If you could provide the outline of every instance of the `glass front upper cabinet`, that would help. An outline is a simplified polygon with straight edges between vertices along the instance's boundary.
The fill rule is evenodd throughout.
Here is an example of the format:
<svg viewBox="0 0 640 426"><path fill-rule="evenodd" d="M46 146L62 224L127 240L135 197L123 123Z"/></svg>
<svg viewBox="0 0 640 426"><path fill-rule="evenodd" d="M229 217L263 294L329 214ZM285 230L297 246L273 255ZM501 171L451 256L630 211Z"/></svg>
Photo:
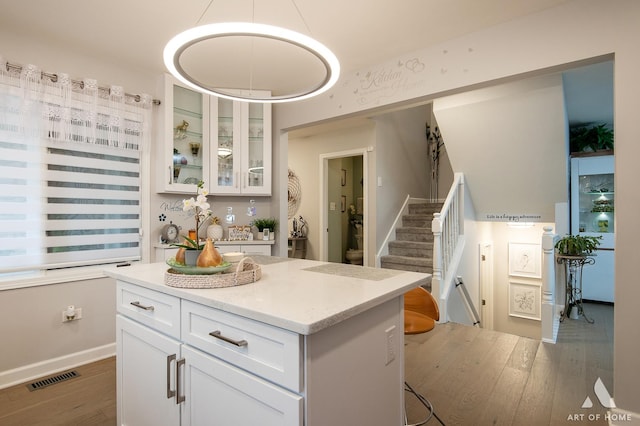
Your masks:
<svg viewBox="0 0 640 426"><path fill-rule="evenodd" d="M264 103L252 103L228 100L211 96L211 135L218 135L212 139L212 179L211 192L220 194L241 195L271 195L271 105Z"/></svg>
<svg viewBox="0 0 640 426"><path fill-rule="evenodd" d="M165 141L165 150L164 165L161 169L163 191L170 192L191 193L195 192L195 187L200 180L205 180L208 172L208 159L209 107L208 96L183 86L168 75L165 79Z"/></svg>
<svg viewBox="0 0 640 426"><path fill-rule="evenodd" d="M247 179L246 186L250 188L260 188L264 186L264 109L262 104L252 103L248 105L248 125L247 158L248 164L245 165L247 172Z"/></svg>
<svg viewBox="0 0 640 426"><path fill-rule="evenodd" d="M614 222L615 214L614 158L612 154L605 156L577 157L571 158L571 226L572 234L582 233L589 235L602 237L600 247L602 249L614 249L614 240L615 226Z"/></svg>
<svg viewBox="0 0 640 426"><path fill-rule="evenodd" d="M246 195L271 195L271 104L234 101L201 93L184 86L167 73L164 82L164 121L165 137L163 162L159 170L159 192L193 194L199 181L203 181L211 194Z"/></svg>
<svg viewBox="0 0 640 426"><path fill-rule="evenodd" d="M579 175L579 232L598 233L614 233L614 204L615 200L614 181L614 173L608 174L601 174Z"/></svg>
<svg viewBox="0 0 640 426"><path fill-rule="evenodd" d="M239 140L240 136L239 119L239 108L233 101L221 98L211 98L211 108L214 119L211 121L214 150L212 154L212 191L219 192L234 192L239 189L240 180L239 169L240 161Z"/></svg>

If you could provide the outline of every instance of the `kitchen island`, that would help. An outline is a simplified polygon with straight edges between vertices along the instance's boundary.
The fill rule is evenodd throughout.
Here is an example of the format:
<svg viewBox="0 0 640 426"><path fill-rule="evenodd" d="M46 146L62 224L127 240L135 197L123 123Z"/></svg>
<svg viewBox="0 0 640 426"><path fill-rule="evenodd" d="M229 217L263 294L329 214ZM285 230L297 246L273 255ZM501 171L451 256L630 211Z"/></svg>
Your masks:
<svg viewBox="0 0 640 426"><path fill-rule="evenodd" d="M255 256L262 269L262 279L254 283L234 287L210 289L189 289L170 287L163 283L167 265L160 263L111 268L106 273L117 280L117 307L118 424L225 425L284 425L307 426L367 424L372 425L401 425L403 421L403 294L411 288L429 283L431 275L297 259Z"/></svg>

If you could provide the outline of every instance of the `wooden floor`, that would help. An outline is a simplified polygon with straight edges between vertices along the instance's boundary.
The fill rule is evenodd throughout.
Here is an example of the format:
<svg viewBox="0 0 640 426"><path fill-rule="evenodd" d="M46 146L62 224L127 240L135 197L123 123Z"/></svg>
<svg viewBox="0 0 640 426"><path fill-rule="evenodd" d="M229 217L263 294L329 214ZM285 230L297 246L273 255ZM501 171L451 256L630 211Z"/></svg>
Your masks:
<svg viewBox="0 0 640 426"><path fill-rule="evenodd" d="M421 392L433 403L437 415L448 425L517 425L608 424L603 418L606 412L593 392L594 382L600 377L609 392L613 392L613 306L587 304L584 311L596 321L591 325L582 319L576 320L566 319L560 326L557 344L549 344L527 338L452 323L440 324L430 333L405 337L406 377L412 387ZM415 400L407 394L409 421L416 421L421 408ZM587 396L593 401L593 407L588 409L581 408ZM595 418L599 415L600 421L588 421L590 413ZM575 421L583 414L583 422ZM437 424L436 418L428 424Z"/></svg>
<svg viewBox="0 0 640 426"><path fill-rule="evenodd" d="M116 389L115 356L107 359L75 368L81 376L30 392L25 384L19 385L0 390L0 425L5 426L112 426L116 424Z"/></svg>
<svg viewBox="0 0 640 426"><path fill-rule="evenodd" d="M593 391L593 384L599 376L609 391L613 390L613 308L605 305L585 305L586 312L595 319L595 324L588 324L582 319L562 322L557 345L543 343L532 339L451 323L437 325L433 331L421 335L407 336L405 341L406 375L408 382L434 404L436 412L446 425L518 425L607 424L603 419L605 413ZM101 361L76 368L81 376L31 393L24 384L0 390L0 426L50 426L54 425L103 426L116 424L115 381L115 358ZM407 394L409 421L416 421L421 410L416 400ZM580 408L588 395L593 402L593 409ZM568 420L571 416L584 414L584 422ZM600 415L601 421L587 421L589 414ZM436 418L427 424L437 424Z"/></svg>

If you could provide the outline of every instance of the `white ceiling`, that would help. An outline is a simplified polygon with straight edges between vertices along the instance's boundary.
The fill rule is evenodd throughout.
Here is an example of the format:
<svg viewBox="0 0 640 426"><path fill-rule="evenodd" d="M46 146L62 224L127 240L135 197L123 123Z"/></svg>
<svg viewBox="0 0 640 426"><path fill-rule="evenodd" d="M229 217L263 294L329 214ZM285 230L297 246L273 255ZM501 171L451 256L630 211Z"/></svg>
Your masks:
<svg viewBox="0 0 640 426"><path fill-rule="evenodd" d="M210 0L112 0L102 2L79 0L33 1L0 0L0 26L3 30L60 45L77 53L113 59L124 66L159 74L165 71L162 59L163 48L172 36L195 25L227 21L251 21L280 26L314 37L333 51L340 61L343 70L354 71L370 65L383 62L404 53L415 51L483 28L559 5L569 0L297 0L233 0L213 0L209 8ZM266 67L277 73L281 81L291 80L292 76L281 72L282 66ZM212 60L218 64L229 59L202 55L202 61ZM282 54L273 61L282 62Z"/></svg>
<svg viewBox="0 0 640 426"><path fill-rule="evenodd" d="M0 0L0 30L13 34L64 48L79 55L98 56L120 64L123 68L158 75L166 71L162 59L162 52L167 41L180 32L199 24L229 21L251 21L280 26L314 37L332 50L340 61L343 72L357 70L473 32L482 28L557 6L570 0L284 0L112 0L95 5L96 1L78 0L37 1L33 0ZM587 122L603 115L588 105L595 103L584 97L590 93L593 99L612 99L613 65L596 67L585 73L573 73L565 78L570 122ZM295 84L308 85L310 71L302 71L301 65L287 66L287 53L279 50L277 54L269 55L271 48L267 45L259 52L265 59L260 70L272 73L273 85L270 89L279 90L274 85ZM213 66L222 63L229 68L231 57L242 58L242 54L208 55L189 55L189 60ZM592 89L598 86L598 81L604 81L606 94L596 94ZM612 106L606 105L607 110L612 112Z"/></svg>

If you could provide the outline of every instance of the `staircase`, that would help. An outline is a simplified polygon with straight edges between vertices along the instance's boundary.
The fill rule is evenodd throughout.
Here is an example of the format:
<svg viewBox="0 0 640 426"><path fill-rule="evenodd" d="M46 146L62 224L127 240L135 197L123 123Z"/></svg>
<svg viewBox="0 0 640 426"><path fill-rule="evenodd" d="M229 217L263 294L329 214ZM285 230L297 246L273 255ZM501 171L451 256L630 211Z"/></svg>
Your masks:
<svg viewBox="0 0 640 426"><path fill-rule="evenodd" d="M421 202L408 205L408 214L402 216L402 224L395 229L396 239L388 243L388 255L380 256L381 268L429 273L433 272L433 235L431 227L434 213L440 211L443 203L433 203Z"/></svg>

